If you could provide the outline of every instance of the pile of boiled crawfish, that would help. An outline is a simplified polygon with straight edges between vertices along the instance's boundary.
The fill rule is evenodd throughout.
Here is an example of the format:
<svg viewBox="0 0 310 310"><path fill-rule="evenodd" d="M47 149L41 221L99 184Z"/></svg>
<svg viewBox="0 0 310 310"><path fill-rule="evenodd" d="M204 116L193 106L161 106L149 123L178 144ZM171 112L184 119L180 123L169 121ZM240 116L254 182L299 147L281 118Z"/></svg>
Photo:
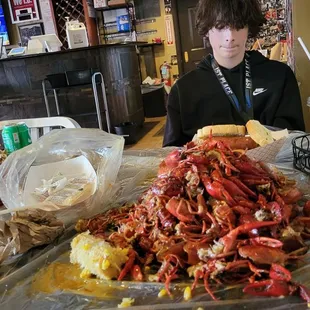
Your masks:
<svg viewBox="0 0 310 310"><path fill-rule="evenodd" d="M120 273L118 280L122 280L126 277L140 281L163 281L169 294L169 285L172 280L182 279L186 276L195 277L191 288L193 291L201 279L207 291L214 300L218 299L211 289L212 285L224 285L250 282L242 289L245 293L260 296L285 296L297 294L310 303L310 290L304 286L293 282L290 271L285 267L293 266L304 259L309 249L305 240L310 238L310 201L304 201L294 181L288 179L280 173L272 170L263 163L250 160L243 151L230 149L222 141L214 141L211 137L202 144L189 143L183 148L171 152L160 165L158 175L148 190L142 194L137 203L110 210L89 220L80 220L77 225L77 231L89 230L92 235L102 238L114 246L123 248L129 247L129 258Z"/></svg>

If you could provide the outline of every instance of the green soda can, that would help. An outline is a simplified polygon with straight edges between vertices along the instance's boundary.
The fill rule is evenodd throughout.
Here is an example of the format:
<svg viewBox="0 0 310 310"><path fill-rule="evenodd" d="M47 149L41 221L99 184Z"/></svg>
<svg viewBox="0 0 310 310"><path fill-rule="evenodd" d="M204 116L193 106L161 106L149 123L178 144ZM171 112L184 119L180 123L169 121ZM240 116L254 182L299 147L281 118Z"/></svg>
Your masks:
<svg viewBox="0 0 310 310"><path fill-rule="evenodd" d="M17 150L22 148L20 141L18 127L16 124L11 124L3 126L2 135L3 143L4 147L8 154L9 154Z"/></svg>
<svg viewBox="0 0 310 310"><path fill-rule="evenodd" d="M29 132L29 129L25 122L21 122L17 123L18 130L20 142L21 143L21 147L24 147L30 145L32 142Z"/></svg>

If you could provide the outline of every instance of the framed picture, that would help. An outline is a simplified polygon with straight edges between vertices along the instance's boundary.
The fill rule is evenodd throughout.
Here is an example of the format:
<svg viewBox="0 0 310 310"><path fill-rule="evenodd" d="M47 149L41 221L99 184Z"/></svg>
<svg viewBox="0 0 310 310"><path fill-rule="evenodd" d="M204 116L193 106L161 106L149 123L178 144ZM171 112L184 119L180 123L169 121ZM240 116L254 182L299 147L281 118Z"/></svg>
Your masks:
<svg viewBox="0 0 310 310"><path fill-rule="evenodd" d="M8 0L10 10L11 20L13 24L32 21L39 20L39 12L37 2L37 0Z"/></svg>
<svg viewBox="0 0 310 310"><path fill-rule="evenodd" d="M21 25L17 28L19 28L19 32L21 44L21 46L27 46L28 44L28 42L32 36L44 35L43 24L41 23L35 23L33 24L25 25Z"/></svg>

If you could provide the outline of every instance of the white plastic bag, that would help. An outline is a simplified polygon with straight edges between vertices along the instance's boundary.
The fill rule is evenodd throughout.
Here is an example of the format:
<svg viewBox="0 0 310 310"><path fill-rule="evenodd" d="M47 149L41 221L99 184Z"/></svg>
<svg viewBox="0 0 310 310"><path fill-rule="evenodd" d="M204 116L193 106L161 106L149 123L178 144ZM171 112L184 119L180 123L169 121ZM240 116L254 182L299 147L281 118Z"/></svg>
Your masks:
<svg viewBox="0 0 310 310"><path fill-rule="evenodd" d="M27 207L24 201L24 190L26 180L30 167L35 166L63 161L83 155L87 158L95 170L97 177L97 188L95 194L91 196L88 200L74 206L55 211L58 218L68 225L75 222L79 218L88 217L103 211L103 204L110 202L113 195L112 186L116 179L122 160L122 156L124 145L124 138L116 135L109 134L103 131L96 129L62 129L60 130L55 130L39 139L39 140L28 146L11 154L0 167L0 197L6 208L12 211L23 207Z"/></svg>

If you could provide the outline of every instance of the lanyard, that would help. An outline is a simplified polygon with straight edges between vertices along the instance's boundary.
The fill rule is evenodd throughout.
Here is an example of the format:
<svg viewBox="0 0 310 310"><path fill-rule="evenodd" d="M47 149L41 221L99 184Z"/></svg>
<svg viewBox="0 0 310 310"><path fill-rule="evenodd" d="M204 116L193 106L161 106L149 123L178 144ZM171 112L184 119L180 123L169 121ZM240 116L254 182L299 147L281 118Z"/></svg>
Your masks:
<svg viewBox="0 0 310 310"><path fill-rule="evenodd" d="M221 70L215 58L211 54L211 63L213 70L217 77L222 87L229 99L232 104L236 110L240 115L245 122L253 118L252 89L252 81L250 65L248 58L250 57L246 53L245 62L245 91L246 111L243 110L237 97L228 83Z"/></svg>

